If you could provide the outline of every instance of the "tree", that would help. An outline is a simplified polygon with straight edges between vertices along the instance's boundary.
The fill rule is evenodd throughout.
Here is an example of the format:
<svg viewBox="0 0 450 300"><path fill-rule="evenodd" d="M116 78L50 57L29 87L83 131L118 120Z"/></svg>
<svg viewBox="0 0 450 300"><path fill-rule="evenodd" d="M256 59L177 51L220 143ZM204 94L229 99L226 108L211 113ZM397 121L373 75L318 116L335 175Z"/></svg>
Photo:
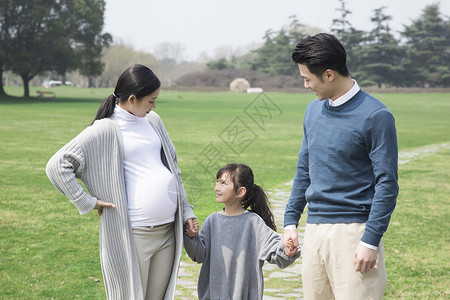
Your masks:
<svg viewBox="0 0 450 300"><path fill-rule="evenodd" d="M177 77L178 77L177 70L177 64L183 61L183 53L185 50L185 46L180 43L165 42L158 44L155 48L155 56L160 60L159 65L160 63L159 73L161 76L161 81L162 85L167 86L173 86Z"/></svg>
<svg viewBox="0 0 450 300"><path fill-rule="evenodd" d="M441 86L450 86L450 18L444 20L440 15L439 8L439 4L433 4L425 7L421 16L417 19L409 26L405 26L404 30L402 34L406 41L408 47L406 68L410 77L410 82L419 86L423 86L428 85L432 87Z"/></svg>
<svg viewBox="0 0 450 300"><path fill-rule="evenodd" d="M364 39L364 31L356 30L352 25L348 19L348 17L352 12L347 9L345 0L339 0L341 7L335 10L341 13L339 20L334 18L332 26L332 31L342 44L346 50L347 56L347 65L350 71L356 71L357 67L359 63L355 54L355 50L360 47Z"/></svg>
<svg viewBox="0 0 450 300"><path fill-rule="evenodd" d="M17 74L22 78L25 98L29 96L29 81L38 74L48 70L56 70L60 75L68 71L78 69L85 75L99 75L102 66L100 62L102 47L107 45L110 39L109 34L102 34L104 4L104 0L0 0L0 41L2 45L2 50L0 54L0 59L4 68Z"/></svg>
<svg viewBox="0 0 450 300"><path fill-rule="evenodd" d="M297 43L307 34L312 34L323 31L317 28L312 28L301 24L295 15L289 17L290 21L289 25L281 29L277 32L272 30L267 30L263 38L265 41L261 47L253 51L254 55L253 59L249 63L250 69L274 75L293 75L298 73L298 70L291 58L292 53Z"/></svg>
<svg viewBox="0 0 450 300"><path fill-rule="evenodd" d="M290 40L290 44L292 48L291 52L299 41L305 36L307 32L311 32L315 30L313 29L308 29L304 24L300 23L296 15L292 15L288 17L290 21L288 29L288 35ZM320 30L317 31L320 32Z"/></svg>
<svg viewBox="0 0 450 300"><path fill-rule="evenodd" d="M95 78L94 82L96 86L103 87L114 87L120 74L127 68L132 65L137 63L149 66L154 71L159 66L159 62L152 54L134 50L132 46L124 44L122 41L116 41L113 45L103 50L102 63L104 65L104 69L101 75Z"/></svg>
<svg viewBox="0 0 450 300"><path fill-rule="evenodd" d="M390 31L388 21L391 20L391 16L385 15L383 11L384 7L374 10L375 14L370 20L375 24L375 28L370 32L365 40L365 44L355 50L355 54L358 56L362 63L357 70L358 77L361 85L370 85L375 84L381 87L383 83L399 85L402 72L402 59L404 56L404 50L399 46L399 42L394 38Z"/></svg>
<svg viewBox="0 0 450 300"><path fill-rule="evenodd" d="M184 57L185 46L183 44L179 43L168 42L164 42L156 45L154 52L155 56L159 59L161 60L174 61L177 63L183 61Z"/></svg>
<svg viewBox="0 0 450 300"><path fill-rule="evenodd" d="M7 0L2 0L0 13L2 16L2 41L5 45L3 57L4 59L4 67L13 71L21 77L24 85L24 96L29 96L29 89L28 84L30 79L44 70L46 65L48 65L51 53L51 45L54 41L50 37L58 37L58 31L60 27L57 23L58 17L63 7L57 5L56 1L19 0L15 1Z"/></svg>
<svg viewBox="0 0 450 300"><path fill-rule="evenodd" d="M4 3L5 1L4 0L0 0L0 40L2 44L1 43L0 52L0 97L5 96L6 94L4 90L3 77L3 71L4 65L6 61L7 49L9 46L10 41L9 40L9 35L7 31L4 29L8 28L7 24L8 22L4 13L3 12L7 9L6 5L9 3Z"/></svg>
<svg viewBox="0 0 450 300"><path fill-rule="evenodd" d="M226 58L222 58L215 60L211 60L206 64L208 68L208 69L215 70L234 69L235 69L235 65L233 64L233 60L235 60L235 57L232 57L229 63Z"/></svg>
<svg viewBox="0 0 450 300"><path fill-rule="evenodd" d="M2 61L0 58L0 98L6 95L6 92L4 91L3 76L3 68Z"/></svg>
<svg viewBox="0 0 450 300"><path fill-rule="evenodd" d="M108 47L112 40L110 33L102 33L104 22L105 1L101 0L71 0L71 12L72 17L68 25L71 38L71 42L74 46L75 57L77 58L76 67L81 73L89 78L89 87L93 87L93 77L98 76L102 74L104 65L101 60L103 48Z"/></svg>
<svg viewBox="0 0 450 300"><path fill-rule="evenodd" d="M296 73L296 68L292 61L291 56L295 41L290 38L289 33L282 29L276 33L271 30L266 31L264 38L265 42L263 46L255 50L254 49L255 56L249 63L250 69L273 75L292 75Z"/></svg>

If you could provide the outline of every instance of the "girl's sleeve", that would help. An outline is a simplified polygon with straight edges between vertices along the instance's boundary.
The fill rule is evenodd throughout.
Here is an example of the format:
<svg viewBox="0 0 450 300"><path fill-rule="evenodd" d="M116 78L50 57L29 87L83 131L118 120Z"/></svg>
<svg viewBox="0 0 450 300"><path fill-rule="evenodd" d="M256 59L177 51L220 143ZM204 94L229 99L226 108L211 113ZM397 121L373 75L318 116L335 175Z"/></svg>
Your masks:
<svg viewBox="0 0 450 300"><path fill-rule="evenodd" d="M192 238L186 235L184 235L184 245L186 252L193 262L202 263L205 261L206 253L206 249L205 242L201 235L200 234Z"/></svg>
<svg viewBox="0 0 450 300"><path fill-rule="evenodd" d="M206 237L209 236L208 231L208 220L206 219L202 226L200 231L198 235L192 238L184 234L184 245L186 252L191 259L195 262L200 263L204 263L206 256Z"/></svg>
<svg viewBox="0 0 450 300"><path fill-rule="evenodd" d="M260 251L259 258L262 262L267 261L272 264L276 264L279 268L284 268L292 264L300 255L300 251L293 256L288 256L285 254L281 237L275 232L266 226L265 230L266 234L264 235L266 239L262 244L263 244Z"/></svg>
<svg viewBox="0 0 450 300"><path fill-rule="evenodd" d="M55 154L47 163L46 170L47 175L51 182L56 188L56 189L69 198L72 203L77 207L81 215L86 214L94 208L97 202L97 199L86 192L77 179L83 172L85 167L85 159L82 148L75 140L72 140Z"/></svg>

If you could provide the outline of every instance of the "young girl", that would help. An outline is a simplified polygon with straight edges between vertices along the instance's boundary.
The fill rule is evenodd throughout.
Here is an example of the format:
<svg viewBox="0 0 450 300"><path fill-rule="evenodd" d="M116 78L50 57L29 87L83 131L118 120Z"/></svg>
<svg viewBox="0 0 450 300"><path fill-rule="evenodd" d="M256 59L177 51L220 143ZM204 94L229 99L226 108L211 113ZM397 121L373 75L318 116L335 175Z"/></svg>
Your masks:
<svg viewBox="0 0 450 300"><path fill-rule="evenodd" d="M300 255L298 251L292 256L287 256L283 249L281 237L275 232L276 228L273 216L269 208L267 196L261 187L255 184L252 170L244 164L230 164L223 167L217 172L215 190L217 202L224 204L224 210L209 215L204 222L199 235L188 237L194 235L188 228L184 237L184 244L186 251L192 260L198 263L203 263L198 280L198 299L263 299L263 275L262 268L265 261L276 264L281 268L288 266ZM195 220L195 225L199 222Z"/></svg>

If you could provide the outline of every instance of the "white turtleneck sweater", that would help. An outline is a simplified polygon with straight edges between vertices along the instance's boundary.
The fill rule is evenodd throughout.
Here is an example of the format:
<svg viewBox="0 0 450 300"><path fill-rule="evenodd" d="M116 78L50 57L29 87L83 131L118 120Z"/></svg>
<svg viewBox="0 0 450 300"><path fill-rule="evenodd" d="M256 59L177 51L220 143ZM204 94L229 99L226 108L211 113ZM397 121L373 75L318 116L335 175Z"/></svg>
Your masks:
<svg viewBox="0 0 450 300"><path fill-rule="evenodd" d="M123 138L124 170L127 195L128 209L132 227L160 225L174 221L177 204L177 195L175 178L163 163L161 159L161 142L153 127L145 117L141 118L130 113L117 105L111 119L117 120Z"/></svg>

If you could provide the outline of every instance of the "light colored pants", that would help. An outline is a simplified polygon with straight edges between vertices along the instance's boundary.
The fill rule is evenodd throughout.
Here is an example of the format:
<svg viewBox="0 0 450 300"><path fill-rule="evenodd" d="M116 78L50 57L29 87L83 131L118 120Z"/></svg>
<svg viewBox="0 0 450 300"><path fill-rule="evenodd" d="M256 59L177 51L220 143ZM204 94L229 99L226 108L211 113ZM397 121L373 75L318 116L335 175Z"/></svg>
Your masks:
<svg viewBox="0 0 450 300"><path fill-rule="evenodd" d="M170 223L157 226L141 227L136 227L132 229L137 251L139 263L141 281L145 300L159 300L163 299L172 271L175 249L174 223Z"/></svg>
<svg viewBox="0 0 450 300"><path fill-rule="evenodd" d="M303 255L302 264L302 273L303 291L305 300L326 300L330 299L345 300L360 300L381 299L387 284L387 278L385 266L383 243L381 241L378 247L377 261L374 269L364 274L355 271L355 251L359 243L365 228L365 223L352 223L348 224L306 224L302 251Z"/></svg>

